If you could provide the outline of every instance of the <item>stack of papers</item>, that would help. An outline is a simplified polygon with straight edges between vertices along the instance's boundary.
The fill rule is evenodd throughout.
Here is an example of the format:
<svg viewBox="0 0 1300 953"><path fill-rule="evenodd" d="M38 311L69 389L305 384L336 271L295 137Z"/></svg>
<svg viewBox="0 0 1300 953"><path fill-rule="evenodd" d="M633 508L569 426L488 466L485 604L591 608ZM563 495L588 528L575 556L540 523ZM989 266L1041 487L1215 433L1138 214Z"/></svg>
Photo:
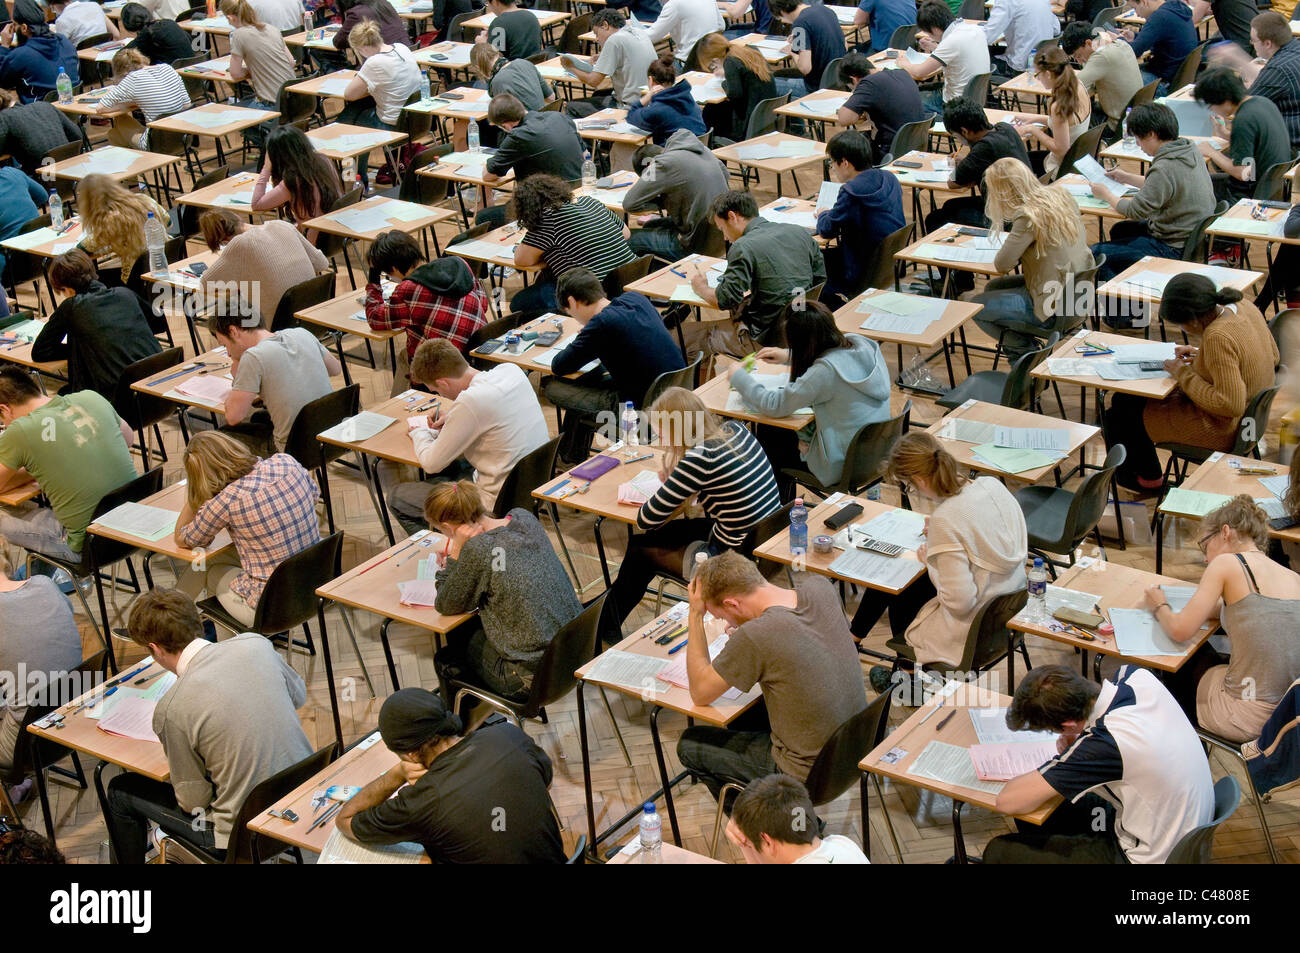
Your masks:
<svg viewBox="0 0 1300 953"><path fill-rule="evenodd" d="M814 211L785 210L790 207L779 207L760 211L760 217L771 222L796 225L811 230L816 227L816 217Z"/></svg>
<svg viewBox="0 0 1300 953"><path fill-rule="evenodd" d="M133 502L127 502L100 516L95 522L103 528L109 529L150 541L158 541L174 532L178 516L177 512L154 506Z"/></svg>
<svg viewBox="0 0 1300 953"><path fill-rule="evenodd" d="M835 205L842 188L842 183L824 181L820 186L818 195L815 204L815 209L831 209Z"/></svg>
<svg viewBox="0 0 1300 953"><path fill-rule="evenodd" d="M1132 380L1167 377L1168 373L1164 370L1150 371L1141 371L1136 364L1121 365L1112 359L1090 358L1083 359L1067 358L1047 358L1048 373L1056 377L1097 376L1105 380Z"/></svg>
<svg viewBox="0 0 1300 953"><path fill-rule="evenodd" d="M925 542L924 530L926 519L924 514L908 510L894 509L880 514L863 524L853 527L855 534L859 530L869 537L900 546L906 550L914 551Z"/></svg>
<svg viewBox="0 0 1300 953"><path fill-rule="evenodd" d="M633 653L618 649L610 649L599 655L584 679L624 687L643 693L662 693L670 689L657 681L657 676L669 663L663 659Z"/></svg>
<svg viewBox="0 0 1300 953"><path fill-rule="evenodd" d="M925 747L909 769L907 774L995 795L1003 789L1005 783L980 780L976 771L968 748L932 740Z"/></svg>
<svg viewBox="0 0 1300 953"><path fill-rule="evenodd" d="M1129 609L1111 608L1109 612L1110 621L1114 625L1116 646L1126 656L1181 656L1187 654L1192 642L1178 643L1170 639L1150 612L1144 609Z"/></svg>
<svg viewBox="0 0 1300 953"><path fill-rule="evenodd" d="M434 608L437 595L436 582L429 580L418 579L398 583L400 604L410 607L425 608Z"/></svg>
<svg viewBox="0 0 1300 953"><path fill-rule="evenodd" d="M45 326L45 322L35 319L29 319L14 324L0 331L0 336L28 342L34 342Z"/></svg>
<svg viewBox="0 0 1300 953"><path fill-rule="evenodd" d="M1283 502L1279 499L1272 497L1265 498L1255 498L1254 501L1265 513L1270 520L1277 519L1284 519L1289 515Z"/></svg>
<svg viewBox="0 0 1300 953"><path fill-rule="evenodd" d="M345 153L357 153L375 148L388 138L388 133L347 134L336 136L327 140L318 136L311 137L314 147L319 151L327 150Z"/></svg>
<svg viewBox="0 0 1300 953"><path fill-rule="evenodd" d="M923 334L931 323L942 317L947 305L945 301L908 295L899 292L890 291L865 298L859 302L855 309L856 313L869 314L869 318L859 326L864 330L902 334Z"/></svg>
<svg viewBox="0 0 1300 953"><path fill-rule="evenodd" d="M352 77L329 77L321 81L318 85L317 90L319 95L342 96L346 90L351 81Z"/></svg>
<svg viewBox="0 0 1300 953"><path fill-rule="evenodd" d="M1100 596L1085 592L1073 590L1051 584L1046 589L1045 601L1048 615L1055 613L1058 609L1066 607L1082 612L1093 613L1101 600Z"/></svg>
<svg viewBox="0 0 1300 953"><path fill-rule="evenodd" d="M617 499L620 504L626 505L639 506L645 503L659 491L663 484L657 473L651 470L642 470L629 481L619 485Z"/></svg>
<svg viewBox="0 0 1300 953"><path fill-rule="evenodd" d="M1162 511L1197 517L1202 517L1228 502L1231 498L1226 495L1186 489L1182 487L1173 487L1168 490L1160 505Z"/></svg>
<svg viewBox="0 0 1300 953"><path fill-rule="evenodd" d="M916 560L902 557L888 557L870 551L853 548L846 550L832 562L829 568L831 572L862 583L889 589L902 589L924 570L924 566Z"/></svg>
<svg viewBox="0 0 1300 953"><path fill-rule="evenodd" d="M1121 183L1108 176L1102 166L1089 154L1075 160L1075 170L1081 174L1092 184L1101 184L1116 196L1121 196L1134 188Z"/></svg>
<svg viewBox="0 0 1300 953"><path fill-rule="evenodd" d="M1174 360L1176 355L1176 344L1172 342L1148 341L1142 343L1123 345L1115 345L1111 348L1114 352L1113 359L1118 364L1135 364L1140 362Z"/></svg>
<svg viewBox="0 0 1300 953"><path fill-rule="evenodd" d="M217 405L223 406L232 389L232 381L229 375L204 375L200 374L187 379L177 384L174 390L181 395Z"/></svg>
<svg viewBox="0 0 1300 953"><path fill-rule="evenodd" d="M378 414L370 411L363 411L358 414L344 420L338 424L318 434L318 438L328 438L343 443L355 443L367 440L376 435L395 422L396 418Z"/></svg>
<svg viewBox="0 0 1300 953"><path fill-rule="evenodd" d="M1057 755L1055 738L1034 742L1021 742L973 745L969 750L971 761L977 776L983 781L1008 781L1023 774L1033 771Z"/></svg>
<svg viewBox="0 0 1300 953"><path fill-rule="evenodd" d="M758 161L768 159L810 157L818 154L819 143L809 140L780 141L773 144L763 143L736 147L737 157L742 160Z"/></svg>
<svg viewBox="0 0 1300 953"><path fill-rule="evenodd" d="M253 198L253 189L248 191L224 194L214 199L213 204L220 207L235 206L251 206Z"/></svg>
<svg viewBox="0 0 1300 953"><path fill-rule="evenodd" d="M1045 451L1052 455L1059 454L1063 455L1069 451L1069 433L1066 429L1056 428L1014 427L998 426L995 430L994 444L1001 448L1025 449Z"/></svg>
<svg viewBox="0 0 1300 953"><path fill-rule="evenodd" d="M692 87L692 96L698 104L725 95L721 78L714 77L708 81Z"/></svg>
<svg viewBox="0 0 1300 953"><path fill-rule="evenodd" d="M833 117L848 99L848 94L842 96L826 97L814 100L804 99L798 102L798 108L815 116L828 118Z"/></svg>
<svg viewBox="0 0 1300 953"><path fill-rule="evenodd" d="M985 444L994 443L998 427L992 423L962 418L953 418L943 422L937 435L943 439L948 439L975 444Z"/></svg>
<svg viewBox="0 0 1300 953"><path fill-rule="evenodd" d="M649 135L649 131L631 124L625 121L619 121L612 123L609 127L609 131L613 133L640 136L644 136Z"/></svg>
<svg viewBox="0 0 1300 953"><path fill-rule="evenodd" d="M452 246L446 249L447 253L478 259L492 260L506 257L513 260L513 253L511 248L491 242L475 239L471 239Z"/></svg>
<svg viewBox="0 0 1300 953"><path fill-rule="evenodd" d="M139 153L120 147L110 146L93 151L85 160L67 170L83 176L97 173L111 175L122 173L132 166L140 157Z"/></svg>
<svg viewBox="0 0 1300 953"><path fill-rule="evenodd" d="M990 444L981 444L972 449L972 455L976 460L1001 471L1014 474L1049 466L1058 461L1060 457L1050 455L1038 450L1005 448Z"/></svg>
<svg viewBox="0 0 1300 953"><path fill-rule="evenodd" d="M749 372L750 379L764 388L770 390L780 390L790 383L788 375L783 373L769 373ZM743 411L747 409L739 393L733 390L728 398L728 410ZM805 414L810 414L814 411L809 407L803 407L795 410L792 415Z"/></svg>
<svg viewBox="0 0 1300 953"><path fill-rule="evenodd" d="M1272 493L1279 500L1284 498L1287 492L1289 484L1289 475L1284 474L1259 478L1259 483Z"/></svg>
<svg viewBox="0 0 1300 953"><path fill-rule="evenodd" d="M405 842L377 847L365 846L346 837L335 826L327 840L317 861L317 865L370 864L420 864L424 854L423 846L417 843Z"/></svg>
<svg viewBox="0 0 1300 953"><path fill-rule="evenodd" d="M1013 731L1005 725L1008 708L971 708L967 710L976 733L980 745L1017 744L1034 744L1046 741L1055 742L1057 735L1052 732Z"/></svg>
<svg viewBox="0 0 1300 953"><path fill-rule="evenodd" d="M213 111L207 111L195 109L187 112L173 118L201 128L214 128L240 121L246 118L248 113L241 109L225 109Z"/></svg>
<svg viewBox="0 0 1300 953"><path fill-rule="evenodd" d="M926 242L921 244L915 253L917 257L955 263L990 264L994 261L997 251L992 248L979 248L971 244L961 245Z"/></svg>
<svg viewBox="0 0 1300 953"><path fill-rule="evenodd" d="M1161 589L1164 593L1172 611L1176 613L1182 611L1196 592L1196 586L1181 586L1161 585Z"/></svg>
<svg viewBox="0 0 1300 953"><path fill-rule="evenodd" d="M1257 220L1249 217L1225 216L1216 219L1215 226L1249 234L1274 237L1282 237L1286 216L1279 216L1273 219Z"/></svg>

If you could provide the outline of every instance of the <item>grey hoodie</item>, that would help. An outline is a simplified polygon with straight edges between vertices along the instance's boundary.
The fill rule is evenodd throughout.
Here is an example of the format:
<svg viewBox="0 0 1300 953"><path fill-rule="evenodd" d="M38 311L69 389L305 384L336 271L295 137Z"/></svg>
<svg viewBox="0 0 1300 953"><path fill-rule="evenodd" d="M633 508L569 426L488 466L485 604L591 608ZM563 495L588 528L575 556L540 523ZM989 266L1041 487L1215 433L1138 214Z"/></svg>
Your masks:
<svg viewBox="0 0 1300 953"><path fill-rule="evenodd" d="M695 134L686 129L679 129L665 141L664 151L655 156L625 197L624 210L629 213L658 208L662 204L683 242L689 240L696 227L709 213L709 207L715 197L729 189L725 166L700 141Z"/></svg>
<svg viewBox="0 0 1300 953"><path fill-rule="evenodd" d="M1202 154L1192 141L1180 137L1163 144L1154 156L1141 189L1135 194L1120 200L1117 206L1120 213L1133 220L1146 220L1151 236L1180 249L1198 223L1213 212L1216 204L1211 180Z"/></svg>
<svg viewBox="0 0 1300 953"><path fill-rule="evenodd" d="M867 424L890 418L890 381L888 368L876 342L857 334L848 334L849 347L824 352L800 378L777 388L768 388L741 367L731 377L732 386L750 406L770 417L785 417L802 408L810 408L815 416L810 431L801 431L801 440L808 442L808 450L800 454L810 470L823 485L832 485L841 476L849 443L858 430Z"/></svg>

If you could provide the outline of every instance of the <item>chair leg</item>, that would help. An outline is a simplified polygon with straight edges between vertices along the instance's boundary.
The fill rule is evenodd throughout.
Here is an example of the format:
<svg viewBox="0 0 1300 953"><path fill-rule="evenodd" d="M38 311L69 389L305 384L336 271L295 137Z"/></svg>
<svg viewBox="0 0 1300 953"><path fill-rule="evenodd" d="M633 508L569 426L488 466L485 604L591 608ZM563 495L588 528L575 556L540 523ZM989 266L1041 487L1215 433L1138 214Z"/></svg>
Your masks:
<svg viewBox="0 0 1300 953"><path fill-rule="evenodd" d="M632 767L632 763L619 727L618 721L613 712L606 693L603 686L598 686L602 701L611 720L618 743L628 767Z"/></svg>
<svg viewBox="0 0 1300 953"><path fill-rule="evenodd" d="M892 821L887 807L885 803L879 777L873 773L871 777L881 806L881 811L886 821L887 828L895 854L899 860L900 865L905 863Z"/></svg>
<svg viewBox="0 0 1300 953"><path fill-rule="evenodd" d="M39 746L34 745L31 750L33 751L33 769L44 822L46 830L46 835L50 842L51 846L55 846L55 831L44 765L41 760L39 752Z"/></svg>
<svg viewBox="0 0 1300 953"><path fill-rule="evenodd" d="M340 613L346 630L357 658L360 664L372 699L377 697L374 686L362 656L352 627L346 613Z"/></svg>
<svg viewBox="0 0 1300 953"><path fill-rule="evenodd" d="M318 469L320 488L326 511L328 528L331 535L335 532L335 523L329 487L327 471L327 463Z"/></svg>
<svg viewBox="0 0 1300 953"><path fill-rule="evenodd" d="M738 793L744 790L743 786L734 782L727 782L718 793L714 829L711 844L710 857L716 859L720 844L726 797L729 789Z"/></svg>

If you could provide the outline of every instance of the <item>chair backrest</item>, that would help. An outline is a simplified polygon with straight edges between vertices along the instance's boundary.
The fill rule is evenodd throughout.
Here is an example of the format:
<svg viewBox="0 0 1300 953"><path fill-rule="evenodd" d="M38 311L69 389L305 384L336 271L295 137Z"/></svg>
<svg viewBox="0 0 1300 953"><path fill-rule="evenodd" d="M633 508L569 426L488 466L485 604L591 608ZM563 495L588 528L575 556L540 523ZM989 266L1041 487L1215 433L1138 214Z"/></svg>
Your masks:
<svg viewBox="0 0 1300 953"><path fill-rule="evenodd" d="M779 96L763 100L757 103L749 117L746 128L745 139L748 140L775 131L779 117L775 114L777 109L787 104L790 98L790 94L786 93Z"/></svg>
<svg viewBox="0 0 1300 953"><path fill-rule="evenodd" d="M431 113L402 109L395 127L396 131L404 133L408 136L408 143L416 143L428 136L432 127L434 118ZM409 95L405 105L411 105L420 101L422 97L418 88Z"/></svg>
<svg viewBox="0 0 1300 953"><path fill-rule="evenodd" d="M1240 801L1241 791L1238 781L1231 775L1226 775L1214 784L1214 817L1209 824L1195 829L1184 835L1174 847L1166 859L1165 864L1209 864L1215 830L1234 813Z"/></svg>
<svg viewBox="0 0 1300 953"><path fill-rule="evenodd" d="M622 294L625 286L642 278L648 274L653 259L652 255L644 255L613 269L602 279L602 285L607 296L612 298Z"/></svg>
<svg viewBox="0 0 1300 953"><path fill-rule="evenodd" d="M291 91L289 87L301 81L297 76L282 84L277 99L279 116L278 125L297 125L305 131L305 127L314 114L317 103L317 97L303 93Z"/></svg>
<svg viewBox="0 0 1300 953"><path fill-rule="evenodd" d="M199 234L199 226L198 221L201 215L206 209L200 206L184 203L178 205L179 217L179 235L189 237ZM224 180L229 176L230 170L228 165L223 165L203 175L194 181L192 191L197 191Z"/></svg>
<svg viewBox="0 0 1300 953"><path fill-rule="evenodd" d="M416 174L418 170L426 166L437 164L445 156L454 150L454 145L451 142L428 146L414 157L409 164L407 173L403 177L399 195L401 200L419 204L434 205L446 199L449 193L449 180L440 179L430 176Z"/></svg>
<svg viewBox="0 0 1300 953"><path fill-rule="evenodd" d="M591 31L592 11L574 16L567 22L558 47L560 53L578 54L584 51L585 43L580 39L583 34Z"/></svg>
<svg viewBox="0 0 1300 953"><path fill-rule="evenodd" d="M890 36L889 49L904 50L916 47L916 36L918 29L917 23L899 25Z"/></svg>
<svg viewBox="0 0 1300 953"><path fill-rule="evenodd" d="M210 57L201 54L176 59L171 64L179 73L192 102L206 102L211 98L209 85L202 77L186 74L181 71L188 67L207 61Z"/></svg>
<svg viewBox="0 0 1300 953"><path fill-rule="evenodd" d="M690 235L683 243L685 249L688 253L703 255L711 257L723 257L725 253L725 239L709 213L694 226Z"/></svg>
<svg viewBox="0 0 1300 953"><path fill-rule="evenodd" d="M761 519L748 530L739 549L742 555L751 556L755 548L770 539L789 526L789 514L795 503L793 499L781 507Z"/></svg>
<svg viewBox="0 0 1300 953"><path fill-rule="evenodd" d="M882 476L891 449L896 441L909 429L912 404L910 398L899 414L886 420L864 425L852 437L846 449L844 467L840 478L834 488L842 492L852 492L875 481Z"/></svg>
<svg viewBox="0 0 1300 953"><path fill-rule="evenodd" d="M6 284L15 288L30 281L38 281L44 275L45 259L24 251L7 249L4 279ZM50 226L50 215L46 213L24 223L19 230L19 235Z"/></svg>
<svg viewBox="0 0 1300 953"><path fill-rule="evenodd" d="M1181 63L1170 79L1169 91L1174 92L1193 82L1202 64L1208 40L1199 44L1190 51Z"/></svg>
<svg viewBox="0 0 1300 953"><path fill-rule="evenodd" d="M138 431L168 418L177 411L177 404L163 397L153 396L132 389L131 384L151 377L184 361L184 348L172 347L132 363L123 369L115 387L112 403L118 415L134 430Z"/></svg>
<svg viewBox="0 0 1300 953"><path fill-rule="evenodd" d="M1272 404L1280 388L1277 382L1255 394L1249 399L1239 424L1233 447L1231 451L1234 455L1245 456L1255 451L1259 441L1267 429Z"/></svg>
<svg viewBox="0 0 1300 953"><path fill-rule="evenodd" d="M601 614L607 594L603 593L556 633L544 652L536 670L528 699L519 712L521 718L535 717L545 705L552 704L569 693L577 683L575 671L595 657L598 645Z"/></svg>
<svg viewBox="0 0 1300 953"><path fill-rule="evenodd" d="M643 408L649 408L662 393L672 387L681 387L691 391L695 389L698 371L703 359L703 354L697 354L694 360L689 364L680 369L661 373L648 387L640 405Z"/></svg>
<svg viewBox="0 0 1300 953"><path fill-rule="evenodd" d="M473 38L468 31L461 25L467 21L483 15L484 11L481 8L454 15L448 24L444 39L459 42L470 42Z"/></svg>
<svg viewBox="0 0 1300 953"><path fill-rule="evenodd" d="M1007 623L1027 604L1027 592L1024 588L995 597L978 611L969 628L962 658L955 671L970 672L982 670L1007 652Z"/></svg>
<svg viewBox="0 0 1300 953"><path fill-rule="evenodd" d="M1158 77L1139 89L1133 96L1128 104L1127 109L1131 109L1137 106L1150 104L1154 102L1155 96L1159 86L1160 81ZM1110 8L1116 10L1121 8Z"/></svg>
<svg viewBox="0 0 1300 953"><path fill-rule="evenodd" d="M1107 256L1102 253L1097 255L1091 267L1067 276L1065 284L1066 293L1063 294L1053 330L1063 339L1077 328L1083 326L1094 314L1096 302L1096 280L1098 272L1105 264Z"/></svg>
<svg viewBox="0 0 1300 953"><path fill-rule="evenodd" d="M0 771L0 783L16 784L35 767L33 753L40 751L40 764L49 767L70 754L70 750L54 742L42 739L28 731L28 727L59 707L101 684L107 673L107 652L101 649L81 662L67 674L46 681L44 694L38 698L34 693L30 696L15 743L11 764L7 775Z"/></svg>
<svg viewBox="0 0 1300 953"><path fill-rule="evenodd" d="M1030 371L1051 353L1060 339L1060 335L1054 332L1048 337L1045 346L1037 350L1028 352L1017 359L1006 376L1000 401L1002 406L1025 410L1029 408L1035 396L1035 388L1041 390L1042 384L1035 384L1034 379L1030 377Z"/></svg>
<svg viewBox="0 0 1300 953"><path fill-rule="evenodd" d="M332 271L327 271L294 285L285 291L278 304L270 326L272 332L298 326L299 322L294 316L299 312L330 300L335 296L336 273Z"/></svg>
<svg viewBox="0 0 1300 953"><path fill-rule="evenodd" d="M1098 125L1089 129L1077 137L1068 149L1059 166L1053 180L1074 171L1075 162L1086 156L1095 156L1100 144L1102 135L1105 130L1105 125Z"/></svg>
<svg viewBox="0 0 1300 953"><path fill-rule="evenodd" d="M1282 198L1286 187L1286 174L1296 163L1296 157L1277 163L1267 169L1259 176L1253 196L1254 200L1269 201L1275 201Z"/></svg>
<svg viewBox="0 0 1300 953"><path fill-rule="evenodd" d="M982 106L987 104L991 82L992 74L987 73L972 77L966 85L963 96Z"/></svg>
<svg viewBox="0 0 1300 953"><path fill-rule="evenodd" d="M984 4L984 0L963 0L958 13L958 19L977 20L987 20L987 11Z"/></svg>
<svg viewBox="0 0 1300 953"><path fill-rule="evenodd" d="M345 448L317 440L317 434L360 412L360 384L355 382L345 387L333 391L307 403L298 411L285 442L284 451L309 470L316 470L348 453Z"/></svg>
<svg viewBox="0 0 1300 953"><path fill-rule="evenodd" d="M910 243L915 223L908 223L883 239L877 247L872 260L862 271L859 287L854 289L854 295L867 288L876 288L887 289L896 287L896 281L901 265L895 255Z"/></svg>
<svg viewBox="0 0 1300 953"><path fill-rule="evenodd" d="M225 860L226 864L253 863L252 846L257 836L248 827L249 823L269 807L324 770L337 756L337 743L332 742L301 761L260 782L250 791L234 817ZM285 845L276 842L279 848L288 849Z"/></svg>
<svg viewBox="0 0 1300 953"><path fill-rule="evenodd" d="M103 496L93 512L96 519L126 502L139 502L145 498L161 491L163 483L163 467L156 467L129 481L121 487ZM107 567L135 552L138 547L93 534L87 534L82 554L84 564L94 567Z"/></svg>
<svg viewBox="0 0 1300 953"><path fill-rule="evenodd" d="M555 462L561 437L556 436L522 458L513 466L503 482L494 505L493 516L498 519L503 519L512 508L535 509L535 501L531 494L533 489L549 481L554 470Z"/></svg>
<svg viewBox="0 0 1300 953"><path fill-rule="evenodd" d="M926 151L928 137L935 118L932 114L923 119L906 123L899 127L889 148L889 152L894 156L898 157L913 151Z"/></svg>
<svg viewBox="0 0 1300 953"><path fill-rule="evenodd" d="M1281 354L1286 354L1285 348L1300 343L1300 308L1289 308L1279 312L1268 324L1270 332Z"/></svg>
<svg viewBox="0 0 1300 953"><path fill-rule="evenodd" d="M1110 448L1100 469L1089 472L1074 491L1064 522L1063 538L1068 538L1070 551L1093 531L1106 509L1113 474L1126 458L1126 448L1120 443Z"/></svg>
<svg viewBox="0 0 1300 953"><path fill-rule="evenodd" d="M318 541L285 560L273 570L258 602L251 630L268 636L286 632L315 618L319 601L316 590L340 574L340 558L343 533L339 531Z"/></svg>
<svg viewBox="0 0 1300 953"><path fill-rule="evenodd" d="M1229 205L1228 201L1219 201L1212 213L1200 221L1190 233L1183 248L1182 261L1207 261L1209 238L1206 231L1213 221L1228 211Z"/></svg>
<svg viewBox="0 0 1300 953"><path fill-rule="evenodd" d="M884 692L871 702L864 709L841 724L823 744L805 782L811 802L816 806L828 803L849 790L862 776L858 765L877 743L888 714L891 692Z"/></svg>
<svg viewBox="0 0 1300 953"><path fill-rule="evenodd" d="M1095 17L1092 22L1095 28L1100 29L1107 27L1114 22L1121 11L1120 7L1111 6L1101 10Z"/></svg>
<svg viewBox="0 0 1300 953"><path fill-rule="evenodd" d="M821 77L820 89L846 90L846 86L840 72L843 57L839 57L828 62Z"/></svg>

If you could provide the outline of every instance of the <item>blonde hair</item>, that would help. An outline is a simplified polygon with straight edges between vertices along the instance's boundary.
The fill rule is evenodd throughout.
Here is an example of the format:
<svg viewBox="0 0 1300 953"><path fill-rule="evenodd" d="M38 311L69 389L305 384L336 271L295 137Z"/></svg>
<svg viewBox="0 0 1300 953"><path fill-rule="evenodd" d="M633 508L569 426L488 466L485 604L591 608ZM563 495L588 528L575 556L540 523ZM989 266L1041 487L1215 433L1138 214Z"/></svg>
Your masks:
<svg viewBox="0 0 1300 953"><path fill-rule="evenodd" d="M409 376L413 382L430 386L439 379L453 379L461 377L469 368L463 354L446 338L432 338L424 341L418 346L410 361Z"/></svg>
<svg viewBox="0 0 1300 953"><path fill-rule="evenodd" d="M695 572L701 595L707 603L717 605L726 597L751 593L763 585L765 580L755 563L736 552L729 550L707 560Z"/></svg>
<svg viewBox="0 0 1300 953"><path fill-rule="evenodd" d="M203 431L194 435L186 447L183 460L187 481L187 504L195 512L231 483L249 474L258 463L258 458L236 439L218 431Z"/></svg>
<svg viewBox="0 0 1300 953"><path fill-rule="evenodd" d="M167 213L144 194L130 191L108 175L96 173L85 177L77 187L77 205L95 251L112 253L121 261L124 275L128 274L132 266L145 250L144 227L149 213L153 212L166 227L169 221Z"/></svg>
<svg viewBox="0 0 1300 953"><path fill-rule="evenodd" d="M137 49L124 48L117 51L112 58L111 63L114 83L119 83L131 73L149 66L151 61Z"/></svg>
<svg viewBox="0 0 1300 953"><path fill-rule="evenodd" d="M729 41L720 33L709 33L698 42L696 59L706 70L711 61L724 59L728 55L737 57L761 82L766 82L771 75L768 65L760 52L755 48L736 41Z"/></svg>
<svg viewBox="0 0 1300 953"><path fill-rule="evenodd" d="M664 460L664 470L672 470L680 463L687 451L709 440L728 439L722 428L722 421L707 408L696 394L684 388L672 387L664 391L653 403L650 409L652 426L658 431L662 443L667 447Z"/></svg>
<svg viewBox="0 0 1300 953"><path fill-rule="evenodd" d="M486 512L479 489L475 483L469 480L454 482L445 482L436 485L426 499L423 512L429 527L467 525L475 523L484 516Z"/></svg>
<svg viewBox="0 0 1300 953"><path fill-rule="evenodd" d="M1294 517L1300 516L1300 481L1297 481L1293 473L1290 478L1286 494L1283 500L1284 506L1289 516Z"/></svg>
<svg viewBox="0 0 1300 953"><path fill-rule="evenodd" d="M1203 517L1201 537L1207 537L1219 531L1222 527L1228 526L1241 540L1252 540L1260 551L1267 550L1269 542L1269 529L1267 513L1256 504L1251 496L1246 494L1241 493Z"/></svg>
<svg viewBox="0 0 1300 953"><path fill-rule="evenodd" d="M246 0L221 0L220 7L220 12L229 18L233 16L239 19L242 25L251 27L255 29L260 29L265 25L260 19L254 7Z"/></svg>
<svg viewBox="0 0 1300 953"><path fill-rule="evenodd" d="M367 19L353 27L349 34L348 42L351 49L360 55L363 48L378 48L384 45L381 31L378 22L372 19Z"/></svg>
<svg viewBox="0 0 1300 953"><path fill-rule="evenodd" d="M1041 258L1050 248L1081 240L1083 227L1081 215L1072 197L1060 186L1044 185L1037 180L1027 165L1017 159L1006 157L993 162L984 173L986 196L986 215L996 228L1021 214L1029 220L1037 255Z"/></svg>
<svg viewBox="0 0 1300 953"><path fill-rule="evenodd" d="M924 479L935 497L943 499L957 495L968 480L955 459L936 438L925 432L916 431L905 434L893 445L887 464L887 471L890 478L900 482L912 481L919 477Z"/></svg>
<svg viewBox="0 0 1300 953"><path fill-rule="evenodd" d="M471 49L470 58L471 68L485 81L489 81L492 76L492 69L497 60L501 57L501 53L490 43L475 43Z"/></svg>

